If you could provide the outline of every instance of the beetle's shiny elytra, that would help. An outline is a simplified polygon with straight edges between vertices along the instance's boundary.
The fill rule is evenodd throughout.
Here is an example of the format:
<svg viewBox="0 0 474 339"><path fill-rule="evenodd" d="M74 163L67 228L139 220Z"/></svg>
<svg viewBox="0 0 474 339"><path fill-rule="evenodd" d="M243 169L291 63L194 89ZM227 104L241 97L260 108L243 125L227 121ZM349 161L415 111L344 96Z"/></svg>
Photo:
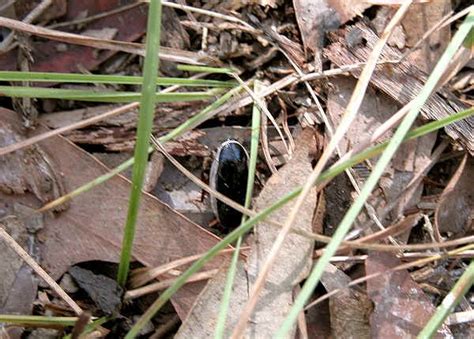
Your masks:
<svg viewBox="0 0 474 339"><path fill-rule="evenodd" d="M244 147L238 142L234 140L226 140L219 148L216 156L212 164L210 174L210 184L211 188L240 204L244 205L245 199L248 171L248 154ZM241 221L241 213L222 202L217 200L215 197L211 197L211 204L214 213L224 228L229 231L238 226Z"/></svg>

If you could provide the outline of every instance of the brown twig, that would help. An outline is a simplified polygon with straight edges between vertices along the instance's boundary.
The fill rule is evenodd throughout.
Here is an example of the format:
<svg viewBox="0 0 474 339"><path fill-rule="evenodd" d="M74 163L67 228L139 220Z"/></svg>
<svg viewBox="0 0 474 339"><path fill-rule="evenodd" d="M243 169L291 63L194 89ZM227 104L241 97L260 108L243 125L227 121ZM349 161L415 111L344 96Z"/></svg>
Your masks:
<svg viewBox="0 0 474 339"><path fill-rule="evenodd" d="M5 225L0 223L0 236L8 245L12 249L39 275L51 288L54 292L66 302L77 315L81 315L82 310L72 298L49 276L47 272L40 267L36 262L4 229Z"/></svg>

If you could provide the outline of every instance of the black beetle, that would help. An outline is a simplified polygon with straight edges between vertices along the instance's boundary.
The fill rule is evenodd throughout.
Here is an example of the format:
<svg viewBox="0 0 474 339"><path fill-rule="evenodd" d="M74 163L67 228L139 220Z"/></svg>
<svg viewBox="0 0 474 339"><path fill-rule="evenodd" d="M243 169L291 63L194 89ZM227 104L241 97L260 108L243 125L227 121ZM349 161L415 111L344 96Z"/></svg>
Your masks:
<svg viewBox="0 0 474 339"><path fill-rule="evenodd" d="M217 154L212 164L210 174L210 185L212 189L224 195L234 201L242 205L244 204L245 200L248 172L248 153L240 143L235 140L230 139L221 144L218 150ZM242 214L214 197L211 197L211 205L214 213L226 231L230 231L239 225L241 221Z"/></svg>

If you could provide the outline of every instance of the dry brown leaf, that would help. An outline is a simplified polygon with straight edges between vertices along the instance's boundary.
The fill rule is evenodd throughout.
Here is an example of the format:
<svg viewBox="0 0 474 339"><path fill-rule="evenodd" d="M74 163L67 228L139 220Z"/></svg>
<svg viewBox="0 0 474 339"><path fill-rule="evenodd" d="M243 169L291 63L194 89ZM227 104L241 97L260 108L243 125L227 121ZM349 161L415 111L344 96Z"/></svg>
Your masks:
<svg viewBox="0 0 474 339"><path fill-rule="evenodd" d="M398 338L402 337L407 338L415 338L434 313L435 309L432 303L415 281L411 277L407 271L403 270L385 274L373 279L368 280L367 285L368 295L374 303L375 308L370 320L371 324L371 333L372 337L381 338ZM371 252L365 263L367 275L383 272L400 265L400 260L390 253L384 252ZM452 337L451 332L445 324L437 332L440 337Z"/></svg>
<svg viewBox="0 0 474 339"><path fill-rule="evenodd" d="M34 146L0 157L0 191L9 194L22 194L28 191L33 193L42 203L46 203L58 198L65 193L63 187L62 178L51 164L52 162L50 155L37 145ZM20 127L3 119L0 123L0 147L4 147L24 140L20 132Z"/></svg>
<svg viewBox="0 0 474 339"><path fill-rule="evenodd" d="M250 321L247 335L262 338L272 336L287 314L293 302L293 287L303 279L308 272L310 266L313 247L313 242L296 234L290 234L287 239L270 274L265 287L261 294L256 310ZM258 267L265 258L271 247L279 229L261 222L256 227L254 237L251 241L251 250L247 272L243 263L239 263L232 293L226 325L226 332L228 336L239 318L240 314L249 296L249 286L255 279L258 272ZM312 130L305 130L297 141L297 148L292 158L273 176L269 180L256 201L256 211L262 210L275 202L279 197L283 196L302 184L311 171L311 164L308 158L308 153L314 139ZM213 336L227 273L227 268L223 267L199 297L189 317L183 324L176 337L181 338ZM311 232L313 214L316 203L316 195L314 191L307 198L294 226ZM291 208L291 203L271 215L273 220L283 220L288 214Z"/></svg>
<svg viewBox="0 0 474 339"><path fill-rule="evenodd" d="M371 84L394 99L397 103L405 105L414 99L423 87L427 79L426 74L409 62L404 61L394 65L386 65L378 67L371 78ZM379 38L366 24L359 23L340 31L336 34L332 34L330 39L334 42L324 51L331 61L340 67L365 62ZM420 113L425 119L438 120L468 108L467 106L441 89L437 93L433 93L421 109ZM448 135L462 144L470 153L474 153L474 118L470 117L444 127ZM401 54L396 49L386 46L382 52L381 59L386 60L400 60ZM359 78L360 71L354 71L350 73ZM357 40L349 39L349 36L356 36Z"/></svg>
<svg viewBox="0 0 474 339"><path fill-rule="evenodd" d="M402 145L396 154L390 166L386 168L385 173L380 181L379 190L374 191L369 203L379 212L403 191L415 174L424 169L425 164L430 161L431 150L436 139L436 134L431 134ZM343 154L363 140L371 136L373 132L396 112L398 108L395 102L382 93L368 87L368 92L362 103L357 116L343 140L339 146ZM330 226L337 227L346 209L351 202L349 194L353 190L347 179L341 178L337 179L329 185L325 191L328 206L327 211L327 220ZM348 103L356 84L354 79L347 77L335 77L331 82L328 99L328 110L333 124L337 125ZM383 224L388 225L396 221L402 214L404 209L417 203L421 195L424 186L420 185L413 188L396 207L387 220L381 220ZM360 187L367 177L369 169L364 166L360 166L355 169ZM362 217L362 226L367 219ZM392 133L388 133L386 138L390 137Z"/></svg>
<svg viewBox="0 0 474 339"><path fill-rule="evenodd" d="M250 320L247 335L253 334L257 337L271 337L287 315L292 304L293 298L292 293L293 287L304 279L309 272L311 265L311 260L314 242L295 234L290 233L277 256L275 263L267 278L265 286L260 295L258 305ZM295 188L304 184L306 179L312 171L311 163L308 156L314 146L314 134L311 128L303 131L297 140L297 148L295 153L286 165L279 170L277 174L271 177L260 194L255 205L256 210L260 211L276 202L278 198L287 194ZM263 222L256 225L248 264L248 274L251 287L260 271L261 265L265 262L279 232L275 227ZM312 231L312 219L316 203L316 193L314 189L308 196L302 206L293 227L310 232ZM285 220L292 208L292 204L289 204L271 214L275 220Z"/></svg>
<svg viewBox="0 0 474 339"><path fill-rule="evenodd" d="M407 47L413 47L423 36L426 32L447 14L451 11L451 0L437 0L425 3L412 5L406 14L401 23L406 34L407 42ZM447 46L451 37L449 24L443 28L433 33L421 47L410 54L410 59L415 65L426 73L429 74L436 64Z"/></svg>
<svg viewBox="0 0 474 339"><path fill-rule="evenodd" d="M188 316L184 321L174 338L178 339L195 338L214 338L217 319L222 301L222 297L227 277L228 263L222 265L217 274L210 280L197 299ZM237 265L235 277L227 316L225 337L229 336L232 329L236 324L243 306L248 299L248 281L246 272L243 261L239 261Z"/></svg>
<svg viewBox="0 0 474 339"><path fill-rule="evenodd" d="M14 249L2 239L0 243L0 314L20 314L29 315L33 310L33 303L37 296L37 291L39 280L30 267L22 260ZM0 225L25 251L34 256L38 254L36 243L33 242L33 234L43 227L41 215L32 215L33 210L20 203L11 204L7 203L2 199L0 193ZM8 338L20 338L23 328L15 327L9 327L5 329Z"/></svg>
<svg viewBox="0 0 474 339"><path fill-rule="evenodd" d="M336 29L341 25L352 19L356 16L361 15L363 11L371 5L363 1L357 0L293 0L296 16L305 49L314 52L318 51L322 46L325 35L328 31L332 31Z"/></svg>
<svg viewBox="0 0 474 339"><path fill-rule="evenodd" d="M466 154L455 173L444 190L436 209L435 216L435 221L440 232L445 233L452 233L456 237L461 236L469 230L473 222L474 214L474 159Z"/></svg>
<svg viewBox="0 0 474 339"><path fill-rule="evenodd" d="M69 209L55 216L49 214L45 215L45 228L38 234L41 241L40 248L43 267L56 279L71 266L79 262L94 260L117 262L121 245L123 231L127 210L130 186L129 181L120 176L116 176L103 184L79 196L72 201ZM196 225L150 195L143 194L134 247L134 258L147 266L157 266L176 259L204 252L217 243L218 238ZM57 172L61 173L68 191L92 180L107 172L106 168L95 159L63 138L55 137L43 142L39 145L50 155L52 164ZM204 284L198 283L186 287L179 292L173 300L179 315L184 317ZM12 125L21 125L14 112L2 109L0 117ZM16 201L21 195L1 196L6 201ZM209 268L216 267L210 263Z"/></svg>
<svg viewBox="0 0 474 339"><path fill-rule="evenodd" d="M336 294L335 296L331 297L329 302L331 327L332 335L336 338L371 338L370 334L369 317L372 311L372 305L367 295L362 291L357 288L351 289L345 288L351 281L350 277L333 265L328 264L321 278L321 281L328 293L336 289L342 289L342 292Z"/></svg>
<svg viewBox="0 0 474 339"><path fill-rule="evenodd" d="M2 240L0 240L0 277L0 309L3 314L23 312L29 315L32 310L32 303L36 296L36 290L38 283L38 279L33 276L31 268L23 262L16 252L12 249ZM35 228L35 224L42 221L38 220L37 216L29 217L24 213L26 208L20 204L15 204L13 207L3 203L2 198L0 221L0 227L4 227L6 232L12 236L18 244L31 253L33 247L29 238L34 230L30 230L30 228ZM25 213L32 213L30 211Z"/></svg>

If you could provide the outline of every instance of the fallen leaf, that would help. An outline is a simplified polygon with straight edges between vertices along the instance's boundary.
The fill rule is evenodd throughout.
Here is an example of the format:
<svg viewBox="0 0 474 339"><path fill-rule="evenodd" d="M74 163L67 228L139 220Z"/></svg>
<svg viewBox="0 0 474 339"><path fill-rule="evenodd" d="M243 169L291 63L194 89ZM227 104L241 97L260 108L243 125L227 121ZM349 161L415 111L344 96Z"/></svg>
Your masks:
<svg viewBox="0 0 474 339"><path fill-rule="evenodd" d="M309 274L311 267L314 241L290 232L276 258L275 263L267 278L264 288L260 294L258 305L249 322L247 335L253 334L257 337L271 337L286 317L293 303L293 288ZM255 204L255 210L260 211L276 202L278 198L287 194L295 188L304 184L306 179L312 171L309 155L314 145L314 135L311 128L303 131L297 139L297 148L289 162L267 181ZM255 228L248 263L248 276L251 287L259 273L262 265L266 260L280 230L262 221ZM314 210L316 206L316 192L312 189L305 200L293 225L294 228L301 229L308 232L312 232L312 221ZM289 203L273 213L271 219L283 222L289 214L293 204Z"/></svg>
<svg viewBox="0 0 474 339"><path fill-rule="evenodd" d="M123 289L118 285L117 281L106 276L94 273L86 269L84 269L78 266L74 266L69 269L69 273L80 288L83 289L105 315L110 316L115 316L119 314L123 292Z"/></svg>
<svg viewBox="0 0 474 339"><path fill-rule="evenodd" d="M436 208L435 215L435 221L440 232L445 233L453 233L455 237L461 236L471 229L474 216L474 161L472 157L465 155L456 171L441 195L439 203Z"/></svg>
<svg viewBox="0 0 474 339"><path fill-rule="evenodd" d="M413 64L405 60L394 65L387 65L376 69L371 78L371 85L388 95L398 103L405 106L418 95L427 79L426 74L420 70ZM325 49L326 56L335 64L340 67L365 62L379 38L366 24L360 22L355 25L346 27L335 34L330 34L331 45ZM432 94L420 111L421 116L428 120L439 120L455 113L470 108L459 100L455 99L443 89L439 89L436 93ZM449 136L463 145L470 153L474 153L474 117L467 118L444 127ZM400 60L401 52L387 45L383 50L380 58L386 60ZM362 43L351 45L346 37L353 34L358 35ZM360 74L359 69L351 72L357 79Z"/></svg>
<svg viewBox="0 0 474 339"><path fill-rule="evenodd" d="M407 47L412 47L435 25L445 16L451 12L451 0L437 0L424 3L412 4L402 20L401 23L406 33L407 43ZM432 33L422 45L411 53L409 57L412 63L416 65L420 69L429 74L432 70L445 50L451 38L450 25L446 25Z"/></svg>
<svg viewBox="0 0 474 339"><path fill-rule="evenodd" d="M32 270L6 242L0 239L0 314L21 314L28 315L32 313L34 300L36 299L39 280ZM42 216L35 215L31 215L32 210L18 203L13 205L5 204L3 200L0 200L0 227L4 227L6 232L21 246L31 255L37 255L36 245L33 240L33 235L42 225ZM16 327L7 327L5 330L11 338L19 338L24 328Z"/></svg>
<svg viewBox="0 0 474 339"><path fill-rule="evenodd" d="M332 334L335 338L371 338L370 334L369 317L372 311L372 304L367 295L362 291L357 288L346 288L352 279L332 264L328 264L321 278L321 282L328 292L337 289L344 289L339 293L330 298L329 304L331 328Z"/></svg>
<svg viewBox="0 0 474 339"><path fill-rule="evenodd" d="M40 146L35 145L0 157L0 191L9 194L22 194L28 191L31 192L44 204L62 196L65 193L61 176L52 165L52 160L49 154L43 150ZM0 147L4 147L21 141L25 139L18 127L4 119L0 121Z"/></svg>
<svg viewBox="0 0 474 339"><path fill-rule="evenodd" d="M95 48L84 46L65 45L64 42L48 41L36 41L32 43L32 49L35 62L31 66L31 71L54 72L81 73L83 69L94 70L103 62L116 53L116 51L100 51L98 54ZM114 39L122 41L134 41L140 38L144 33L146 29L146 12L143 6L134 7L122 12L109 15L87 24L87 29L93 30L112 29L118 31ZM88 10L89 15L100 13L114 9L120 6L120 1L115 0L111 1L99 1L68 1L67 20L74 20L80 11ZM17 58L15 49L11 51L0 55L0 63L2 66L2 70L16 70ZM130 21L126 18L134 18ZM80 64L82 68L77 68Z"/></svg>
<svg viewBox="0 0 474 339"><path fill-rule="evenodd" d="M380 212L404 191L408 182L430 161L431 151L436 139L436 134L434 133L401 145L381 179L379 185L379 189L374 191L368 202L376 211ZM357 116L339 146L342 154L346 153L351 147L370 137L376 129L392 116L398 109L396 103L384 94L369 87L360 108ZM326 227L336 227L350 205L353 188L348 179L340 177L334 180L325 190L328 205L326 219L329 223ZM328 109L333 125L338 125L352 94L356 84L354 79L347 77L336 77L332 79L328 97ZM390 225L403 215L405 208L413 206L419 201L423 188L422 184L412 188L397 205L391 214L381 221L383 225ZM361 188L368 175L369 169L363 165L355 168L356 178ZM360 228L365 229L364 224L369 216L361 216L359 222ZM384 138L388 138L393 134L389 132ZM370 162L375 163L376 159Z"/></svg>
<svg viewBox="0 0 474 339"><path fill-rule="evenodd" d="M130 182L119 175L73 199L68 210L55 215L45 214L45 227L37 235L42 241L40 245L42 265L54 279L58 279L68 268L80 262L96 260L118 262L127 210L130 187ZM134 258L147 266L158 266L177 259L204 252L217 243L218 238L211 234L148 194L143 194L133 251ZM38 144L51 156L51 162L64 179L65 186L68 191L84 184L109 171L104 166L87 153L61 137L54 137ZM184 318L204 284L196 283L185 286L172 300L179 315ZM21 123L14 112L0 108L1 121L17 126ZM22 197L18 195L0 195L2 201L14 201ZM210 269L215 267L215 262L206 267ZM35 209L41 205L36 202L36 206L29 206ZM42 127L37 132L45 132Z"/></svg>
<svg viewBox="0 0 474 339"><path fill-rule="evenodd" d="M374 304L375 308L370 320L371 326L371 336L377 338L384 337L389 338L394 337L415 338L423 328L434 313L436 309L432 303L415 281L414 281L406 270L402 270L393 272L368 280L367 285L368 294ZM400 260L390 253L382 252L370 252L368 257L365 262L367 275L384 272L401 264ZM437 332L438 336L447 338L453 336L446 325L442 325Z"/></svg>
<svg viewBox="0 0 474 339"><path fill-rule="evenodd" d="M323 46L326 33L335 30L341 25L352 19L356 16L361 15L363 11L371 5L362 1L356 0L293 0L298 26L299 26L305 50L309 50L313 52L319 51Z"/></svg>
<svg viewBox="0 0 474 339"><path fill-rule="evenodd" d="M220 306L222 302L222 297L227 277L228 263L222 265L216 275L207 284L197 299L188 316L180 327L174 338L178 339L193 338L209 338L214 337ZM248 299L248 282L245 267L243 261L238 261L230 301L228 314L226 322L226 328L225 337L229 337L231 331L238 321L238 316L242 309Z"/></svg>
<svg viewBox="0 0 474 339"><path fill-rule="evenodd" d="M378 35L381 36L392 18L396 10L396 8L388 6L381 6L377 11L375 18L371 21ZM394 27L392 32L390 36L387 41L388 46L396 47L401 50L406 46L406 36L402 26L399 24Z"/></svg>

